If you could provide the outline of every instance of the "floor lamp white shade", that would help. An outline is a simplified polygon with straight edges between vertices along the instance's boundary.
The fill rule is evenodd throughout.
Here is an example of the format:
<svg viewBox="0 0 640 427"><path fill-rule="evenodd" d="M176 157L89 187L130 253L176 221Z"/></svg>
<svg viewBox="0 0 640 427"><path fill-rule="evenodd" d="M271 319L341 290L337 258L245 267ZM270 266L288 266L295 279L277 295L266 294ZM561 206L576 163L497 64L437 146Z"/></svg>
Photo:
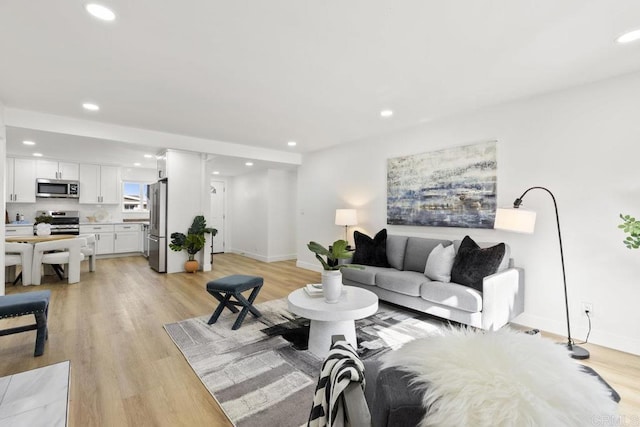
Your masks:
<svg viewBox="0 0 640 427"><path fill-rule="evenodd" d="M520 208L498 208L496 212L494 227L494 229L504 230L522 233L526 233L530 234L534 232L536 217L536 212L522 209Z"/></svg>
<svg viewBox="0 0 640 427"><path fill-rule="evenodd" d="M335 225L345 226L345 241L349 242L348 241L348 232L347 227L353 225L357 225L357 214L355 209L336 209L335 218Z"/></svg>

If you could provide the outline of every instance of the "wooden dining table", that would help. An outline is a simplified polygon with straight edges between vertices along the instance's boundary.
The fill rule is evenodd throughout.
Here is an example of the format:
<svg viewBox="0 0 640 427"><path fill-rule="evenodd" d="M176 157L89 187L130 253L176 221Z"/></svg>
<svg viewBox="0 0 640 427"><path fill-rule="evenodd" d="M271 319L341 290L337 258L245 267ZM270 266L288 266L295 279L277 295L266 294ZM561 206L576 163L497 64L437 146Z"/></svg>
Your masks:
<svg viewBox="0 0 640 427"><path fill-rule="evenodd" d="M13 236L5 237L5 242L24 243L30 243L34 245L37 243L69 239L77 238L77 235L65 234L59 234L55 235L45 235L37 236L39 235L29 236ZM50 266L61 281L64 277L64 271L61 265L54 264ZM13 282L14 285L19 281L22 276L22 271L15 279ZM31 268L30 264L29 266L22 266L22 268Z"/></svg>
<svg viewBox="0 0 640 427"><path fill-rule="evenodd" d="M59 235L36 236L13 236L5 237L5 242L29 243L33 244L42 242L69 239L78 237L77 235L63 234L57 234Z"/></svg>

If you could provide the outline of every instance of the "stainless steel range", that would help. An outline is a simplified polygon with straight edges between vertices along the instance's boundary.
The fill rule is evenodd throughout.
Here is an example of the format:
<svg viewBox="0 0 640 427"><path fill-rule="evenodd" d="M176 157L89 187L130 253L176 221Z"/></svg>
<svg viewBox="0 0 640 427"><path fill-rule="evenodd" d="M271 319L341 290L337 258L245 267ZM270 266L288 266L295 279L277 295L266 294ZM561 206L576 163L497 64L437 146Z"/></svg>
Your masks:
<svg viewBox="0 0 640 427"><path fill-rule="evenodd" d="M80 226L79 225L79 211L38 211L36 215L38 216L43 215L47 215L52 217L51 228L51 234L54 235L64 234L79 235Z"/></svg>

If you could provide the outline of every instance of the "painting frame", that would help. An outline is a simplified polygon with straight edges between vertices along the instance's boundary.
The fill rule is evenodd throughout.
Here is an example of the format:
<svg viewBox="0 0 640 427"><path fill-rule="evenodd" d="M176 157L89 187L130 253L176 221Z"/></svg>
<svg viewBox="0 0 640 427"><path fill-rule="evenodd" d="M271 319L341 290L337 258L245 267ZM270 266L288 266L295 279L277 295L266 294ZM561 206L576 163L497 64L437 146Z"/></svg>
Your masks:
<svg viewBox="0 0 640 427"><path fill-rule="evenodd" d="M497 140L491 140L477 143L387 159L387 225L401 225L492 229L494 224L497 199Z"/></svg>

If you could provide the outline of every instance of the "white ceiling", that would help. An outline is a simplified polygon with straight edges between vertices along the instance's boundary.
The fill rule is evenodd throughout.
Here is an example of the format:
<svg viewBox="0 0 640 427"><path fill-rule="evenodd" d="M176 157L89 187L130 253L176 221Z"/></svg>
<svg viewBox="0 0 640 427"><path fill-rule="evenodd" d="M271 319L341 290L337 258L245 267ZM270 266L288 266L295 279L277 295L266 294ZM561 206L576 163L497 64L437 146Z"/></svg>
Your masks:
<svg viewBox="0 0 640 427"><path fill-rule="evenodd" d="M453 114L640 70L640 44L618 45L613 40L624 31L640 27L640 2L636 0L406 0L393 2L386 0L308 0L230 1L208 0L163 1L151 0L102 0L118 15L115 23L100 22L86 14L83 0L0 1L0 99L7 107L233 143L303 153L416 125ZM99 113L86 113L80 106L90 100L102 106ZM392 118L382 119L378 112L386 107L396 112ZM299 142L294 150L286 146L289 139ZM14 142L9 131L8 145Z"/></svg>

